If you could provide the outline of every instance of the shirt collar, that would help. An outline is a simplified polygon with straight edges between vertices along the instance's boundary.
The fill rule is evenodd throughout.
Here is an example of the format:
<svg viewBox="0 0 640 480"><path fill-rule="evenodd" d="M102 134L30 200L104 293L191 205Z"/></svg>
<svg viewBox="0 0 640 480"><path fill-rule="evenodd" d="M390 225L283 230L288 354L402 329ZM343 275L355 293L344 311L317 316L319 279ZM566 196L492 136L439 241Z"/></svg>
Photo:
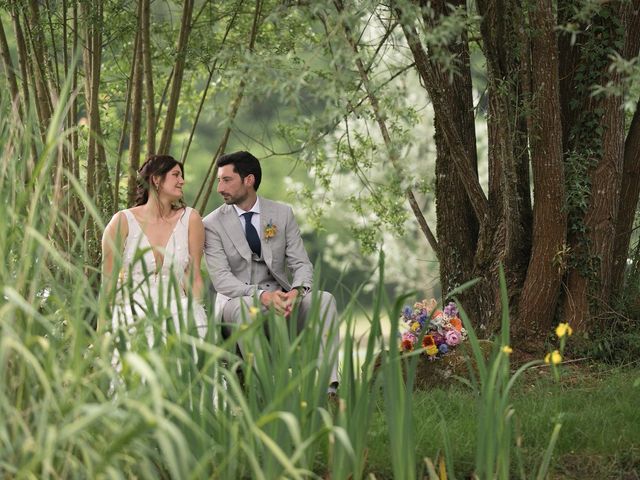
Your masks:
<svg viewBox="0 0 640 480"><path fill-rule="evenodd" d="M248 212L251 212L255 213L256 214L260 214L260 201L258 196L253 206ZM243 215L243 214L247 212L243 210L235 204L233 204L233 206L236 212L239 217Z"/></svg>

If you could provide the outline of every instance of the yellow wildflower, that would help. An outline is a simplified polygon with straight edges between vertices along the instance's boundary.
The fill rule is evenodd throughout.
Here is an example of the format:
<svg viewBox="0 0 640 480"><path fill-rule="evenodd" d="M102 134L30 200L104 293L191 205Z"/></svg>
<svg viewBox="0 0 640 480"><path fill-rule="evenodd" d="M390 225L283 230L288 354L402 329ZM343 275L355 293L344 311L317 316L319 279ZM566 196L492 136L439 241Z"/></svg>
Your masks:
<svg viewBox="0 0 640 480"><path fill-rule="evenodd" d="M439 351L437 346L433 345L429 345L431 346L426 347L425 351L428 356L433 356L437 355L438 351Z"/></svg>
<svg viewBox="0 0 640 480"><path fill-rule="evenodd" d="M558 350L554 350L553 352L546 355L544 360L547 364L551 363L555 365L559 364L562 360L562 356Z"/></svg>
<svg viewBox="0 0 640 480"><path fill-rule="evenodd" d="M255 307L256 306L251 306L249 309L249 313L251 318L254 319L256 319L255 318L259 312L259 308Z"/></svg>
<svg viewBox="0 0 640 480"><path fill-rule="evenodd" d="M560 338L564 337L566 335L571 336L573 332L572 328L570 327L568 323L560 323L557 327L555 333L556 331L556 335Z"/></svg>
<svg viewBox="0 0 640 480"><path fill-rule="evenodd" d="M513 349L507 345L506 345L502 347L502 351L506 354L508 355L512 353L513 351Z"/></svg>

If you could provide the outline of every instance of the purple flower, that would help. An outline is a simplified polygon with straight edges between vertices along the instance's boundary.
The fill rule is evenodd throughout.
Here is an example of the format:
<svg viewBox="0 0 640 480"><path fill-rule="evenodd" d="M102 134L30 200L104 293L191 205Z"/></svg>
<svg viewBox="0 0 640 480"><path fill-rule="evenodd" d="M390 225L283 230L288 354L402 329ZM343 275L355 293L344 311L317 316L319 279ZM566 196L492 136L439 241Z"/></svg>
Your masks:
<svg viewBox="0 0 640 480"><path fill-rule="evenodd" d="M452 318L458 316L458 310L456 304L453 302L448 303L444 308L444 314L448 317Z"/></svg>
<svg viewBox="0 0 640 480"><path fill-rule="evenodd" d="M410 306L406 306L403 308L402 315L405 319L410 319L412 315L413 312Z"/></svg>
<svg viewBox="0 0 640 480"><path fill-rule="evenodd" d="M433 337L436 345L439 346L446 343L446 340L444 336L440 333L437 332L432 334Z"/></svg>

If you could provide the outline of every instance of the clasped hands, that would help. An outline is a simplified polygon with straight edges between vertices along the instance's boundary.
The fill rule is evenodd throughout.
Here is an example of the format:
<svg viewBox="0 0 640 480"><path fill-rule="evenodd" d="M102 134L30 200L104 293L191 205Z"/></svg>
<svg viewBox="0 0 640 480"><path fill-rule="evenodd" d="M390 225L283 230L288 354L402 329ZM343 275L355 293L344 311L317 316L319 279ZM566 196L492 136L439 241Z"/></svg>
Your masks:
<svg viewBox="0 0 640 480"><path fill-rule="evenodd" d="M288 292L283 292L282 290L270 291L265 291L261 294L260 299L261 304L267 308L273 307L275 312L286 317L288 317L300 296L298 290L294 288Z"/></svg>

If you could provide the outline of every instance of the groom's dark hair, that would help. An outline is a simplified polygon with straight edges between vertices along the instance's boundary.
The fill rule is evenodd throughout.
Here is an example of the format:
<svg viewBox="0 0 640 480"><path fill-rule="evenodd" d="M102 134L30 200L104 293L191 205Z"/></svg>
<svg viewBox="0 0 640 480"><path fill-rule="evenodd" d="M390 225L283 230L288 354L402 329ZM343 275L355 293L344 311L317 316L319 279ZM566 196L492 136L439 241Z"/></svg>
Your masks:
<svg viewBox="0 0 640 480"><path fill-rule="evenodd" d="M261 168L258 159L250 153L246 151L239 151L220 156L217 161L217 167L219 168L226 165L234 165L234 172L238 173L242 179L251 174L254 176L254 190L257 191L261 181Z"/></svg>

